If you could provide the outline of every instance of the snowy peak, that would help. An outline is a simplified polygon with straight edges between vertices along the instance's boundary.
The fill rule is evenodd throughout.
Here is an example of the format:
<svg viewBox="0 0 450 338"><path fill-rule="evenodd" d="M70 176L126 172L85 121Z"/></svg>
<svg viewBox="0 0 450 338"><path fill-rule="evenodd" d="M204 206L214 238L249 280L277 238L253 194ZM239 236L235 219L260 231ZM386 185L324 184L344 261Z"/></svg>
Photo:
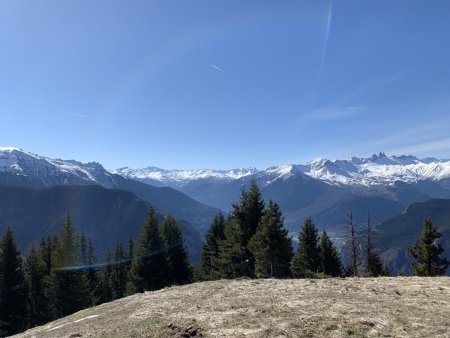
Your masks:
<svg viewBox="0 0 450 338"><path fill-rule="evenodd" d="M320 159L309 162L305 167L305 174L330 184L345 185L364 185L368 186L379 185L390 185L398 181L410 183L426 180L438 181L443 179L450 178L450 161L429 158L422 160L410 155L394 156L388 156L384 153L380 152L379 154L375 154L368 158L359 158L353 157L349 160L336 160L332 161L324 159Z"/></svg>
<svg viewBox="0 0 450 338"><path fill-rule="evenodd" d="M195 184L212 183L227 183L235 180L255 178L264 185L268 185L278 180L287 180L295 177L308 180L315 179L331 185L352 186L375 186L392 185L398 181L409 183L424 181L442 181L447 184L450 180L450 160L441 160L433 158L419 159L411 155L389 156L382 152L367 158L353 157L347 160L332 160L319 158L302 165L290 164L270 167L265 170L258 170L254 168L241 168L226 170L203 169L197 170L168 170L150 166L142 169L133 169L126 167L107 171L98 162L83 163L73 160L52 159L24 151L14 147L0 147L0 173L13 174L38 183L38 186L46 186L76 184L98 184L108 188L118 187L113 174L133 179L157 186L169 186L175 188L181 188L191 183Z"/></svg>
<svg viewBox="0 0 450 338"><path fill-rule="evenodd" d="M313 178L332 185L374 186L385 185L391 185L398 181L410 183L425 180L437 181L450 178L450 161L431 158L422 160L410 155L394 156L389 156L381 152L368 158L353 157L347 160L331 160L323 158L318 158L303 165L291 164L270 167L260 171L254 168L225 170L166 170L154 167L149 167L142 169L120 168L110 172L148 183L163 186L182 187L189 183L202 181L215 182L226 182L243 178L255 177L264 185L268 185L277 180L286 180L292 177Z"/></svg>
<svg viewBox="0 0 450 338"><path fill-rule="evenodd" d="M230 181L253 175L259 172L254 168L242 168L226 170L201 169L197 170L167 170L155 167L148 167L141 169L133 169L126 167L122 168L111 170L111 173L118 174L130 178L140 180L145 182L159 185L182 186L193 181L207 180L212 181Z"/></svg>
<svg viewBox="0 0 450 338"><path fill-rule="evenodd" d="M115 187L115 182L111 176L99 163L93 162L85 164L72 160L68 160L52 159L27 152L17 148L9 147L0 147L0 172L13 174L29 178L40 185L45 187L57 185L80 184L98 184L107 187Z"/></svg>

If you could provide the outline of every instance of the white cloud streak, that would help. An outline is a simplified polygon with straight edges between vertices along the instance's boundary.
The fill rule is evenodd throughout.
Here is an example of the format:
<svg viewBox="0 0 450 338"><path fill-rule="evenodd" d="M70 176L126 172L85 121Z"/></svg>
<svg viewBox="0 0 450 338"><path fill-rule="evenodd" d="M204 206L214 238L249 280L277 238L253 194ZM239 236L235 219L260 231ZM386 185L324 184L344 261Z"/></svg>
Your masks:
<svg viewBox="0 0 450 338"><path fill-rule="evenodd" d="M352 106L343 107L337 108L338 107L323 108L315 110L310 113L306 114L305 117L312 120L318 120L323 121L337 119L344 118L356 115L361 113L366 109L363 107Z"/></svg>
<svg viewBox="0 0 450 338"><path fill-rule="evenodd" d="M87 115L76 113L68 113L69 116L80 118L88 119L92 119L93 118Z"/></svg>
<svg viewBox="0 0 450 338"><path fill-rule="evenodd" d="M225 71L219 67L213 64L214 65L211 65L212 68L220 72L225 73Z"/></svg>

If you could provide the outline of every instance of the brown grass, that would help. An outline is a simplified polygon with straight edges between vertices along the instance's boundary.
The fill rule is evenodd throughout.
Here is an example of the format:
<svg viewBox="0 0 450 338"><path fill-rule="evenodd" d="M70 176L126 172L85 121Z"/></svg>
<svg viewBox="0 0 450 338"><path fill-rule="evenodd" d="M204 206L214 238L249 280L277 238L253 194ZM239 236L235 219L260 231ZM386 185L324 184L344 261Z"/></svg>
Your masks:
<svg viewBox="0 0 450 338"><path fill-rule="evenodd" d="M363 278L306 280L225 280L192 284L139 294L78 312L70 316L28 331L16 337L220 337L450 337L450 277L431 278L398 277L394 278Z"/></svg>

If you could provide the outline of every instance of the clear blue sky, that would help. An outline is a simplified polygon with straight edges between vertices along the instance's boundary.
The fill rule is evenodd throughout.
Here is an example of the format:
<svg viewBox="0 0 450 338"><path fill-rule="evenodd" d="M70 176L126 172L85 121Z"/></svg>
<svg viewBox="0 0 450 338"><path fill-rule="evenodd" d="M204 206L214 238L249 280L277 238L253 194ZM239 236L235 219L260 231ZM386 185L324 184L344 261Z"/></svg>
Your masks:
<svg viewBox="0 0 450 338"><path fill-rule="evenodd" d="M231 1L152 1L76 0L68 1L0 0L0 146L14 146L46 156L85 161L98 161L108 168L129 166L137 168L152 165L167 168L225 168L254 166L261 169L276 164L305 162L316 157L345 158L352 156L369 156L374 152L450 158L450 1L391 0Z"/></svg>

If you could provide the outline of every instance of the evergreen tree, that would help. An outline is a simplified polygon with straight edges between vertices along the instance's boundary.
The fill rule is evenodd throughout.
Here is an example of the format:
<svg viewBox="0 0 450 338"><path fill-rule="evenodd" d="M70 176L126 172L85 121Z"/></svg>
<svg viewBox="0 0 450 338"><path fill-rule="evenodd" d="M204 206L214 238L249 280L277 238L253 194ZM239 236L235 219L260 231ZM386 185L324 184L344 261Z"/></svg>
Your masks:
<svg viewBox="0 0 450 338"><path fill-rule="evenodd" d="M8 227L0 242L0 335L11 335L25 329L27 324L27 289L22 264L22 260L13 236L12 230Z"/></svg>
<svg viewBox="0 0 450 338"><path fill-rule="evenodd" d="M128 264L129 266L131 265L131 261L133 257L134 253L134 242L131 236L130 235L127 246L127 250L126 255L128 259L130 264Z"/></svg>
<svg viewBox="0 0 450 338"><path fill-rule="evenodd" d="M61 229L57 245L53 259L54 267L51 273L50 280L50 302L53 318L58 318L78 311L89 305L89 291L86 287L82 272L80 269L81 262L78 255L77 239L77 235L71 219L70 214L67 214L65 221Z"/></svg>
<svg viewBox="0 0 450 338"><path fill-rule="evenodd" d="M325 231L324 230L320 240L320 246L321 267L320 271L324 273L324 274L328 276L337 277L341 276L342 272L342 266L338 251Z"/></svg>
<svg viewBox="0 0 450 338"><path fill-rule="evenodd" d="M112 294L112 299L118 299L124 297L126 292L126 287L128 276L127 277L128 271L126 263L128 263L128 258L126 253L121 244L117 241L111 265L110 283Z"/></svg>
<svg viewBox="0 0 450 338"><path fill-rule="evenodd" d="M298 249L292 261L291 269L294 277L298 278L311 277L321 270L320 259L320 252L318 230L310 218L307 218L299 235L299 244Z"/></svg>
<svg viewBox="0 0 450 338"><path fill-rule="evenodd" d="M89 293L88 298L88 305L93 306L99 304L100 300L99 279L99 269L97 265L97 258L95 252L94 246L91 239L87 239L86 250L84 259L85 269L83 276L85 287Z"/></svg>
<svg viewBox="0 0 450 338"><path fill-rule="evenodd" d="M389 270L388 264L385 262L383 266L382 276L389 277L393 276L392 275Z"/></svg>
<svg viewBox="0 0 450 338"><path fill-rule="evenodd" d="M198 278L201 280L212 280L220 278L219 254L219 242L225 239L224 230L225 223L225 219L221 212L215 216L205 237L205 241L203 245L201 250L200 261L198 269Z"/></svg>
<svg viewBox="0 0 450 338"><path fill-rule="evenodd" d="M220 278L235 278L243 276L249 271L249 261L246 255L245 250L242 244L242 232L241 228L235 219L230 218L225 222L224 229L224 239L219 241L219 254Z"/></svg>
<svg viewBox="0 0 450 338"><path fill-rule="evenodd" d="M48 313L48 308L47 304L45 280L46 269L44 261L36 248L32 245L26 258L24 269L28 289L29 327L33 327L44 323L50 320Z"/></svg>
<svg viewBox="0 0 450 338"><path fill-rule="evenodd" d="M372 227L369 215L367 225L367 232L366 255L366 272L368 277L377 277L383 275L383 263L378 253L375 249L373 244L372 231Z"/></svg>
<svg viewBox="0 0 450 338"><path fill-rule="evenodd" d="M154 208L150 206L148 216L142 228L134 250L134 255L129 276L129 281L127 285L127 293L130 294L137 292L143 292L149 290L154 290L162 288L165 284L164 272L167 271L165 259L164 245L160 236L159 229L159 222Z"/></svg>
<svg viewBox="0 0 450 338"><path fill-rule="evenodd" d="M106 255L106 259L105 263L100 271L99 278L99 303L110 302L113 298L113 291L111 286L112 266L113 266L112 259L112 254L110 250L108 250Z"/></svg>
<svg viewBox="0 0 450 338"><path fill-rule="evenodd" d="M290 270L290 262L292 258L292 254L291 239L288 235L288 231L283 226L283 218L278 205L270 200L259 225L258 229L249 242L249 249L255 259L255 273L256 277L288 277Z"/></svg>
<svg viewBox="0 0 450 338"><path fill-rule="evenodd" d="M182 285L191 282L192 278L192 271L182 235L175 218L168 216L160 228L160 232L165 248L167 268L166 279L169 285L175 284L176 285Z"/></svg>
<svg viewBox="0 0 450 338"><path fill-rule="evenodd" d="M53 261L54 253L56 249L58 241L57 237L55 236L49 236L46 238L42 238L39 248L38 252L41 258L44 263L45 271L45 276L50 276L53 265Z"/></svg>
<svg viewBox="0 0 450 338"><path fill-rule="evenodd" d="M443 247L436 242L441 236L437 229L433 227L431 220L425 218L423 225L422 234L421 232L420 242L409 249L412 258L411 264L414 275L421 276L436 276L445 274L446 271L450 263L446 258L441 258L440 256L444 251Z"/></svg>
<svg viewBox="0 0 450 338"><path fill-rule="evenodd" d="M254 180L252 180L249 191L242 190L240 203L232 205L232 216L240 227L241 229L241 244L244 250L245 260L247 263L247 267L243 274L247 276L254 276L254 258L249 249L248 244L252 236L256 233L259 224L263 215L264 207L264 201L262 198L260 190Z"/></svg>
<svg viewBox="0 0 450 338"><path fill-rule="evenodd" d="M348 257L348 265L346 271L346 276L352 276L354 277L358 275L359 255L358 251L357 236L357 229L356 225L353 220L353 215L350 211L347 228L348 233L347 242L346 247L347 245Z"/></svg>

